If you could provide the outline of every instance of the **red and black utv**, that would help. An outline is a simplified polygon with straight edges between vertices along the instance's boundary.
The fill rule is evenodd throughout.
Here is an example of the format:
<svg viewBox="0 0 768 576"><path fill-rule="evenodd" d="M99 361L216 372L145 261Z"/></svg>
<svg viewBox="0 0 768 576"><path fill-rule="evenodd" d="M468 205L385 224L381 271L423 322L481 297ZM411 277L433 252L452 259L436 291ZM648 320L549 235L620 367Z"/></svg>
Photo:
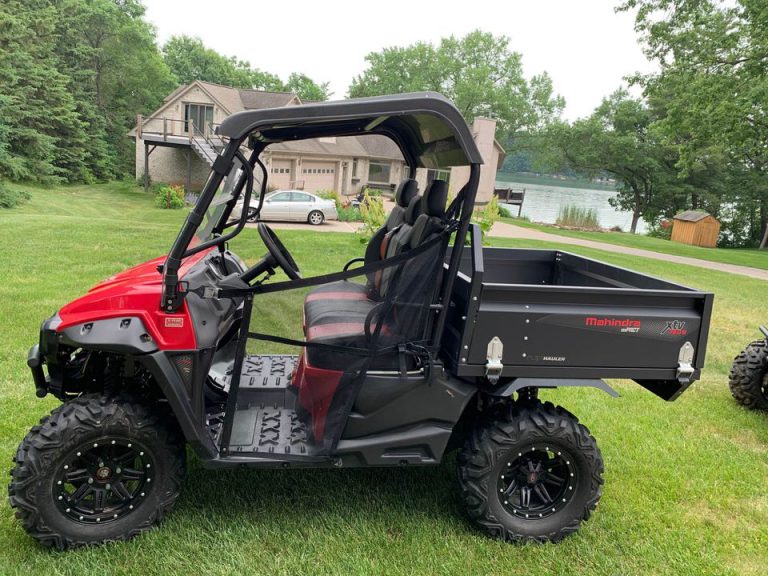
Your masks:
<svg viewBox="0 0 768 576"><path fill-rule="evenodd" d="M490 535L511 541L556 541L579 528L601 497L603 459L589 430L565 409L538 400L538 389L587 386L617 395L601 378L630 378L665 400L674 400L697 378L703 365L713 297L679 285L556 250L482 248L478 228L470 223L483 161L466 123L453 104L437 93L420 93L241 112L230 117L218 128L225 145L196 204L167 255L107 279L45 321L28 358L38 396L55 395L63 403L29 432L17 451L9 489L10 501L25 529L37 540L60 548L130 538L157 523L175 504L184 474L186 444L206 467L351 467L436 465L457 449L459 486L469 517ZM399 147L413 177L421 169L468 166L468 180L448 203L448 183L436 179L420 190L416 179L405 179L396 190L396 206L361 256L337 272L304 279L288 249L262 221L257 227L268 253L249 267L227 245L244 229L246 214L232 218L235 203L265 196L268 175L260 156L270 144L296 140L369 134L388 136ZM302 340L260 332L271 293L304 288ZM253 340L297 347L298 355L258 355L247 347ZM269 281L279 268L289 279Z"/></svg>

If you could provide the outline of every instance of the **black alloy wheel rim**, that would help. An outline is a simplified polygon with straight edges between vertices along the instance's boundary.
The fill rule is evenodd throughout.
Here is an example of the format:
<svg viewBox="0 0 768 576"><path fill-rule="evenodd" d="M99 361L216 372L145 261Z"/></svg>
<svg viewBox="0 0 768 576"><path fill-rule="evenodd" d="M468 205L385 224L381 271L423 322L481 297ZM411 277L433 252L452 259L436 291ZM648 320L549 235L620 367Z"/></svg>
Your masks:
<svg viewBox="0 0 768 576"><path fill-rule="evenodd" d="M61 511L70 519L83 524L102 524L114 521L132 512L146 499L152 487L155 464L147 449L139 443L123 439L109 438L87 443L71 452L61 465L54 477L52 491L54 500Z"/></svg>
<svg viewBox="0 0 768 576"><path fill-rule="evenodd" d="M559 447L542 444L534 444L508 455L499 473L497 485L497 493L501 504L506 511L516 517L529 520L538 520L552 515L566 507L573 497L577 487L577 469L571 454Z"/></svg>

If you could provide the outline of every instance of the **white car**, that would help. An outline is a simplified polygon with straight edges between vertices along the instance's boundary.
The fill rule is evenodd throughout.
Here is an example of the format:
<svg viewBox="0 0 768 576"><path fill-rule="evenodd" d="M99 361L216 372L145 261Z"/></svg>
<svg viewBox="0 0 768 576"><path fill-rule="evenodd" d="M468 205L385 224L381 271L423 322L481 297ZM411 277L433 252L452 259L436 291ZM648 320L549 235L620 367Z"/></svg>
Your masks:
<svg viewBox="0 0 768 576"><path fill-rule="evenodd" d="M335 202L300 190L279 190L266 195L262 209L260 219L267 221L298 221L307 222L314 225L320 225L326 220L337 220L338 218ZM247 218L249 222L255 221L259 198L251 198ZM232 216L237 219L242 212L242 202L238 202L233 212Z"/></svg>

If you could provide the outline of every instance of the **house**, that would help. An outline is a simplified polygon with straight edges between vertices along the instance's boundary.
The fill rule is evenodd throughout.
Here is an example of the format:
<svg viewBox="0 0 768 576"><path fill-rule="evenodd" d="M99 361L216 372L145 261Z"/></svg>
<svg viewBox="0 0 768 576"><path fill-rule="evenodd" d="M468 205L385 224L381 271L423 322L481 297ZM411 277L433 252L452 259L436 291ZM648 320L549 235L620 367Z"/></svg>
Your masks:
<svg viewBox="0 0 768 576"><path fill-rule="evenodd" d="M674 216L671 237L672 241L705 247L716 247L721 225L720 222L706 212L694 210L688 210Z"/></svg>
<svg viewBox="0 0 768 576"><path fill-rule="evenodd" d="M176 89L150 117L138 116L136 128L128 134L136 141L135 175L148 186L150 181L183 184L191 192L199 191L206 181L210 168L223 141L216 136L216 127L229 115L244 110L299 105L301 101L297 94L235 88L202 81L196 81ZM386 137L375 134L280 143L269 146L262 156L267 169L269 187L282 189L295 188L312 192L323 189L333 189L345 195L356 195L364 186L391 192L407 174L407 168L397 146ZM484 161L477 201L480 205L491 199L497 167L503 162L504 150L494 138L495 120L478 117L471 127ZM422 191L432 179L447 179L454 194L466 183L469 177L469 167L455 167L445 170L418 169L416 176Z"/></svg>

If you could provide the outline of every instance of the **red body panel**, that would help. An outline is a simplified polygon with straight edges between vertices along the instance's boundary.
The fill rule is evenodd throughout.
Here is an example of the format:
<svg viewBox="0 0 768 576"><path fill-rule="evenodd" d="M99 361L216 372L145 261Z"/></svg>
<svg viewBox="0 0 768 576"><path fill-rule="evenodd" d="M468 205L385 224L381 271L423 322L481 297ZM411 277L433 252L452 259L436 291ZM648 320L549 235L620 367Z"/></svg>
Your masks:
<svg viewBox="0 0 768 576"><path fill-rule="evenodd" d="M139 317L160 350L187 350L196 348L196 340L191 318L185 302L175 314L167 314L160 308L162 291L162 274L157 271L157 267L164 263L165 257L159 257L119 273L92 288L83 296L62 307L58 312L62 323L55 329L59 332L73 325L118 317ZM191 256L185 259L179 271L179 277L183 278L190 268L202 260L211 250L207 250Z"/></svg>
<svg viewBox="0 0 768 576"><path fill-rule="evenodd" d="M301 406L311 414L312 430L315 441L320 442L324 436L326 420L331 403L343 375L343 371L328 370L311 366L306 359L306 349L301 355L292 379L293 383L299 390L298 397Z"/></svg>

